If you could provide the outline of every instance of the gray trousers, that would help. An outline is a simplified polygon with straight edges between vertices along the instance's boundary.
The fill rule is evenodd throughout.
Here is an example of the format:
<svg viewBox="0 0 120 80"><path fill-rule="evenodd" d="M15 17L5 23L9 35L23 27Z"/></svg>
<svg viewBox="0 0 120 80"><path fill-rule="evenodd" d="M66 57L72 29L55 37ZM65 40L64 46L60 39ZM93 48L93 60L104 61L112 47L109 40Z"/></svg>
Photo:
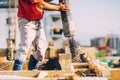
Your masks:
<svg viewBox="0 0 120 80"><path fill-rule="evenodd" d="M44 28L43 28L40 20L32 21L30 21L24 18L18 18L19 29L20 35L20 40L19 47L16 54L15 58L16 60L25 61L26 59L27 54L31 45L32 44L35 50L35 52L33 52L33 55L36 60L38 60L42 61L44 58L46 49L48 46L44 30Z"/></svg>

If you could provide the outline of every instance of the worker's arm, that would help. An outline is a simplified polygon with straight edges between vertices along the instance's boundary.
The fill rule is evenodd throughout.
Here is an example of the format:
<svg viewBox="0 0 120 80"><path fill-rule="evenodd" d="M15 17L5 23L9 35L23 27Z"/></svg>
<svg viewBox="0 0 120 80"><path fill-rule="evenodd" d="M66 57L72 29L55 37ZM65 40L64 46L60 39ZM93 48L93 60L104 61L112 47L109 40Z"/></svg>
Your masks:
<svg viewBox="0 0 120 80"><path fill-rule="evenodd" d="M36 3L46 1L44 2L49 2L53 0L30 0L32 4L33 3Z"/></svg>
<svg viewBox="0 0 120 80"><path fill-rule="evenodd" d="M45 1L43 0L30 0L32 4L33 3L37 3Z"/></svg>
<svg viewBox="0 0 120 80"><path fill-rule="evenodd" d="M42 10L56 11L68 11L70 8L68 4L61 4L63 3L57 4L52 4L45 1L40 2L36 3L37 7L38 8Z"/></svg>

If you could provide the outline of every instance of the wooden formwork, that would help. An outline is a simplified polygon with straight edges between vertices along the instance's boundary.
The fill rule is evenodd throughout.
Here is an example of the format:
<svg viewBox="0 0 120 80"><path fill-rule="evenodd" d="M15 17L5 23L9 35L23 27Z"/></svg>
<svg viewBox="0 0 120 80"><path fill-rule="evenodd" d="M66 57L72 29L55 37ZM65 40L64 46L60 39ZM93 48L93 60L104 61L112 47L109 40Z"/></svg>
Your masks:
<svg viewBox="0 0 120 80"><path fill-rule="evenodd" d="M6 62L6 60L5 49L0 49L0 63L5 62Z"/></svg>
<svg viewBox="0 0 120 80"><path fill-rule="evenodd" d="M94 70L98 75L98 76L102 77L106 77L110 80L120 80L120 68L111 68L109 67L105 64L98 61L91 61L89 62L89 66L91 69L95 69Z"/></svg>
<svg viewBox="0 0 120 80"><path fill-rule="evenodd" d="M73 70L72 60L71 59L71 54L69 53L65 53L67 54L59 54L59 61L62 68L62 70L64 70L68 71Z"/></svg>
<svg viewBox="0 0 120 80"><path fill-rule="evenodd" d="M96 48L94 47L79 47L80 53L84 53L87 58L91 60L96 60Z"/></svg>
<svg viewBox="0 0 120 80"><path fill-rule="evenodd" d="M52 70L48 71L49 70L45 71L39 70L41 71L1 71L0 74L1 75L5 76L3 75L9 76L15 76L13 77L17 76L15 77L21 77L21 79L19 80L23 79L38 80L61 80L62 79L73 80L73 75L74 75L73 71L64 71L58 70L60 71L56 70ZM12 77L10 78L10 77L7 79L15 79Z"/></svg>
<svg viewBox="0 0 120 80"><path fill-rule="evenodd" d="M12 70L13 64L15 62L11 61L8 61L0 63L0 71L8 71ZM28 64L27 60L26 62L24 62L22 69L25 70L27 70L27 65L28 67L27 63Z"/></svg>
<svg viewBox="0 0 120 80"><path fill-rule="evenodd" d="M88 59L88 62L86 63L72 63L71 59L71 55L70 53L60 54L59 57L59 61L62 67L62 70L44 70L32 71L28 71L27 68L27 61L25 62L23 66L23 70L21 71L12 71L12 67L13 63L12 61L6 62L4 62L0 63L0 76L10 76L14 76L10 79L9 78L9 77L7 78L10 80L65 80L63 79L70 80L79 80L81 76L76 74L77 71L78 73L78 71L82 73L83 72L89 71L88 70L88 68L93 69L99 77L106 77L111 80L120 80L119 76L120 72L120 69L112 69L107 67L107 65L96 60L95 49L93 48L81 48L81 51L84 52ZM14 79L13 77L18 77L22 79ZM51 53L56 53L52 51ZM1 78L0 80L2 80ZM3 80L5 80L4 78ZM86 67L87 66L89 67Z"/></svg>
<svg viewBox="0 0 120 80"><path fill-rule="evenodd" d="M111 74L110 73L111 79L112 80L120 80L120 68L116 68L118 69L112 69L110 70Z"/></svg>

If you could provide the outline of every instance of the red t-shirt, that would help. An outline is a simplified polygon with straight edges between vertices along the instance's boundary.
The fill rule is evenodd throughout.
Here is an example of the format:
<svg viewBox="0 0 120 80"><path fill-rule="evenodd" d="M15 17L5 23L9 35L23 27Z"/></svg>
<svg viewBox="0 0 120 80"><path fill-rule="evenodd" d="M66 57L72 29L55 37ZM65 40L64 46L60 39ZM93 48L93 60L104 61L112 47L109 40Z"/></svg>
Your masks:
<svg viewBox="0 0 120 80"><path fill-rule="evenodd" d="M42 18L43 16L43 10L41 13L38 9L37 11L36 4L35 3L44 1L42 0L19 0L18 12L17 16L18 14L18 17L27 18L25 19L32 20L37 20Z"/></svg>

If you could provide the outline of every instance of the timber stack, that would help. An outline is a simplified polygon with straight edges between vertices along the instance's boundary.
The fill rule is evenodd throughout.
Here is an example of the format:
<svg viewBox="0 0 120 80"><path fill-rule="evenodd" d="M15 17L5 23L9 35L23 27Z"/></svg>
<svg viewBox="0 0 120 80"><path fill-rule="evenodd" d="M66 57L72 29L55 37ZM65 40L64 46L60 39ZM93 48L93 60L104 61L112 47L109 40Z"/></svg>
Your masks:
<svg viewBox="0 0 120 80"><path fill-rule="evenodd" d="M86 78L100 80L120 80L119 76L120 72L120 68L114 69L108 67L106 63L101 62L96 59L95 50L95 48L90 48L80 47L80 53L84 53L87 60L87 62L76 62L72 60L71 55L70 53L66 53L60 52L62 53L56 53L60 51L52 47L49 50L50 53L48 53L52 55L48 57L52 58L56 58L60 59L58 60L60 64L61 68L61 70L43 70L45 64L46 64L48 60L47 57L43 63L44 65L39 66L39 70L35 71L28 71L27 68L27 61L25 62L23 66L23 70L21 71L12 71L12 66L13 62L11 61L0 62L0 79L11 79L11 80L16 78L16 80L18 79L23 80L23 79L36 80L81 80L85 78L88 79ZM64 50L65 52L65 49Z"/></svg>

